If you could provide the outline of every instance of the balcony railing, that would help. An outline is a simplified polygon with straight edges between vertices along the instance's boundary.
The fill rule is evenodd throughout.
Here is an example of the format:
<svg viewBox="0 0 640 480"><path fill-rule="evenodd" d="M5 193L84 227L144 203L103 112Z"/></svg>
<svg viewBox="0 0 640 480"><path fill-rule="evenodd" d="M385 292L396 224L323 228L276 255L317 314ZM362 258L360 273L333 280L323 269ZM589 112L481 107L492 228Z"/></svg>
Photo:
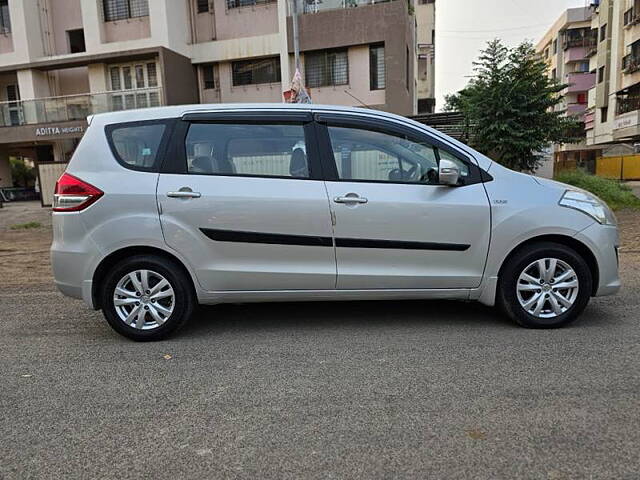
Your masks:
<svg viewBox="0 0 640 480"><path fill-rule="evenodd" d="M142 89L115 91L92 94L84 94L5 102L0 102L0 127L83 120L89 115L114 111L158 106L162 105L162 88L148 88Z"/></svg>
<svg viewBox="0 0 640 480"><path fill-rule="evenodd" d="M632 54L627 54L629 55L624 56L622 60L622 67L623 73L629 74L640 70L640 56Z"/></svg>
<svg viewBox="0 0 640 480"><path fill-rule="evenodd" d="M394 0L297 0L298 13L316 13L324 11L341 9L354 8L361 6L370 5L381 3L386 3Z"/></svg>
<svg viewBox="0 0 640 480"><path fill-rule="evenodd" d="M640 96L636 96L632 97L618 97L617 102L617 114L619 115L638 110L640 110Z"/></svg>

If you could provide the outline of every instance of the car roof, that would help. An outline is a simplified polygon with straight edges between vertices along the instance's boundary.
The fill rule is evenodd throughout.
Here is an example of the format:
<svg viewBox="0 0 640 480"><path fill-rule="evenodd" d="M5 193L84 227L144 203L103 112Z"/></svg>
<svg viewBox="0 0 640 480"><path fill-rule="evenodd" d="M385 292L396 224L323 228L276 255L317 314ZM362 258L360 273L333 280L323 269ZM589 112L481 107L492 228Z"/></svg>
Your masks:
<svg viewBox="0 0 640 480"><path fill-rule="evenodd" d="M128 110L96 114L91 117L90 123L96 121L105 125L115 123L132 122L168 118L179 118L188 113L197 113L257 110L280 111L315 111L319 112L326 111L372 115L408 121L406 117L368 108L350 107L334 105L299 104L275 103L220 103L218 104L199 104L157 107L134 110Z"/></svg>

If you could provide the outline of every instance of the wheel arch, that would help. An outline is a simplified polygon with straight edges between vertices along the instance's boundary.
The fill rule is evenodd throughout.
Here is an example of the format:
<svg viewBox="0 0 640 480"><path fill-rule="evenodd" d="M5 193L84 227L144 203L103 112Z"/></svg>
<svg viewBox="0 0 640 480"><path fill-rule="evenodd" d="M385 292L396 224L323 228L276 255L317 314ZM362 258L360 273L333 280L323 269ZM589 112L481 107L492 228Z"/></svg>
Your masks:
<svg viewBox="0 0 640 480"><path fill-rule="evenodd" d="M189 280L193 295L196 296L196 292L194 280L191 274L184 264L178 257L167 251L160 248L148 246L129 246L113 251L100 261L94 272L92 279L92 289L91 293L92 297L93 307L97 310L101 309L101 296L99 288L105 276L112 267L125 258L136 255L152 255L165 258L173 262L181 268L183 272Z"/></svg>
<svg viewBox="0 0 640 480"><path fill-rule="evenodd" d="M599 267L595 256L590 248L582 242L572 237L565 235L550 234L533 237L522 242L513 248L504 259L500 267L498 274L498 278L502 277L503 270L510 260L519 253L519 251L528 246L536 243L549 242L560 244L572 249L578 253L583 258L587 264L592 276L592 289L591 296L595 295L597 291L599 283Z"/></svg>

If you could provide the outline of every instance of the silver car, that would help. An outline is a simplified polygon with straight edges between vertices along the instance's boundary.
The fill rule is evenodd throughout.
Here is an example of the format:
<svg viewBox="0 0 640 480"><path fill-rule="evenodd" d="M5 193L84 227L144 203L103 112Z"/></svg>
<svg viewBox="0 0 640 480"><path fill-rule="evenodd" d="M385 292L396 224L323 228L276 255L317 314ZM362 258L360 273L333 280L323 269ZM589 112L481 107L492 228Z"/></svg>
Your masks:
<svg viewBox="0 0 640 480"><path fill-rule="evenodd" d="M134 340L154 340L168 336L188 320L197 304L276 301L442 299L474 300L501 307L509 317L525 327L561 327L578 317L593 296L612 295L620 289L617 252L619 239L614 215L599 198L573 187L508 170L468 147L432 129L403 117L375 111L332 106L244 105L233 104L167 107L105 114L89 118L90 124L54 194L52 261L56 284L65 295L83 299L91 308L100 309L114 330Z"/></svg>

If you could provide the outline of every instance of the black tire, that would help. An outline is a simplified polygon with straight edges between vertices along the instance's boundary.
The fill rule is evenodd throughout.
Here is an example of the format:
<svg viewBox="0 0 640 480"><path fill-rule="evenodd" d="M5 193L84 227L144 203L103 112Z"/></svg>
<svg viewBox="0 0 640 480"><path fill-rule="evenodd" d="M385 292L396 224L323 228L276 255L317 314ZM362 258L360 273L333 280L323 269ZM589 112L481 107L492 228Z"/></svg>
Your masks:
<svg viewBox="0 0 640 480"><path fill-rule="evenodd" d="M593 281L590 269L582 256L572 249L564 245L551 242L541 242L525 246L509 258L503 268L499 279L498 298L499 307L513 320L526 328L559 328L567 325L576 319L582 312L590 301ZM517 294L517 286L520 275L531 263L544 258L555 258L568 264L574 271L578 279L578 294L572 306L558 316L551 318L539 318L526 311L520 304Z"/></svg>
<svg viewBox="0 0 640 480"><path fill-rule="evenodd" d="M152 341L164 339L182 327L191 318L196 302L191 282L181 266L169 259L152 255L136 255L118 262L104 277L101 305L104 317L114 330L124 336L136 341ZM141 330L128 325L119 317L113 300L115 288L120 280L129 273L142 269L149 270L163 276L170 284L173 289L174 295L173 310L163 324L149 330Z"/></svg>

